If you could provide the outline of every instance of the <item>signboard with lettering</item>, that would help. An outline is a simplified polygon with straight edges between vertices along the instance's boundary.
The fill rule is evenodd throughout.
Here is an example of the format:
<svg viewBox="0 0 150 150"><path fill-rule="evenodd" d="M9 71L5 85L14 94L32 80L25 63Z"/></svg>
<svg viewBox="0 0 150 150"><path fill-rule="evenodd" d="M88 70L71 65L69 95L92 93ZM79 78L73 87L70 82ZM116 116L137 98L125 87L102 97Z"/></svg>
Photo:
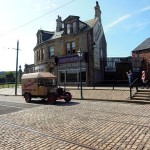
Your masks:
<svg viewBox="0 0 150 150"><path fill-rule="evenodd" d="M79 63L70 63L66 64L63 64L59 65L59 70L64 70L75 69L79 69ZM83 68L86 68L86 63L84 62L83 61L81 66L83 70Z"/></svg>
<svg viewBox="0 0 150 150"><path fill-rule="evenodd" d="M68 55L70 56L58 57L58 64L64 64L68 63L77 62L79 61L79 59L78 55Z"/></svg>

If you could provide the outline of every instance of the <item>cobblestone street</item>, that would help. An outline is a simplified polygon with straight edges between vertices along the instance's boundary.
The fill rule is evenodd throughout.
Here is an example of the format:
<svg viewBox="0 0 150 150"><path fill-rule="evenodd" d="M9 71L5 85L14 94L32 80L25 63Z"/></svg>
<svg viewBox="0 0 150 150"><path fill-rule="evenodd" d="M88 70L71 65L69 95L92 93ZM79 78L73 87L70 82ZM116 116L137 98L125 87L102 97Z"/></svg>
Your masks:
<svg viewBox="0 0 150 150"><path fill-rule="evenodd" d="M0 116L0 150L67 150L110 150L108 149L117 150L150 150L150 104L144 105L129 103L105 102L99 101L95 102L89 101L74 100L69 103L61 102L57 102L56 105L42 105L42 106Z"/></svg>

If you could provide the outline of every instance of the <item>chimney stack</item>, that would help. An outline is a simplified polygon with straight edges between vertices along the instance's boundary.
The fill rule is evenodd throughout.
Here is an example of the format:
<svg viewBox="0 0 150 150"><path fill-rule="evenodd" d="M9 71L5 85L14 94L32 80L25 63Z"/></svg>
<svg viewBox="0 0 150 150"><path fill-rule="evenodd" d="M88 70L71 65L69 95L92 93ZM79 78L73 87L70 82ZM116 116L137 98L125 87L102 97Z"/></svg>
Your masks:
<svg viewBox="0 0 150 150"><path fill-rule="evenodd" d="M56 19L56 32L58 32L62 30L62 21L60 16L58 14L58 19Z"/></svg>
<svg viewBox="0 0 150 150"><path fill-rule="evenodd" d="M94 7L95 11L95 18L99 18L100 22L101 20L101 12L100 7L98 1L96 1L96 6Z"/></svg>

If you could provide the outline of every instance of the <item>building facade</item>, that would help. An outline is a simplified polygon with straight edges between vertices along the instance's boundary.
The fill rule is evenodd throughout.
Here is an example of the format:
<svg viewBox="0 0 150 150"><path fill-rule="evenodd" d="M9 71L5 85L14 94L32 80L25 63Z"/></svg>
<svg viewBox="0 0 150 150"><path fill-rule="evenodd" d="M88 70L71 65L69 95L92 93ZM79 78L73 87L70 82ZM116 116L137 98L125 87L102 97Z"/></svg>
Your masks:
<svg viewBox="0 0 150 150"><path fill-rule="evenodd" d="M35 72L35 65L33 64L25 64L24 69L24 73L31 73Z"/></svg>
<svg viewBox="0 0 150 150"><path fill-rule="evenodd" d="M102 24L101 19L101 11L98 2L96 2L96 6L94 7L95 11L95 16L93 19L86 21L81 21L79 16L68 16L63 22L59 15L56 21L56 31L50 32L51 31L38 30L37 35L37 44L34 49L34 56L35 72L42 71L47 71L52 73L57 76L58 84L67 84L71 85L76 84L80 82L80 65L79 58L76 52L80 49L83 54L81 63L81 67L82 81L85 85L90 85L98 82L104 79L104 72L106 64L107 52L107 46Z"/></svg>
<svg viewBox="0 0 150 150"><path fill-rule="evenodd" d="M145 40L132 51L132 55L134 63L134 65L139 71L140 73L143 69L144 70L149 74L150 77L150 38L148 38Z"/></svg>

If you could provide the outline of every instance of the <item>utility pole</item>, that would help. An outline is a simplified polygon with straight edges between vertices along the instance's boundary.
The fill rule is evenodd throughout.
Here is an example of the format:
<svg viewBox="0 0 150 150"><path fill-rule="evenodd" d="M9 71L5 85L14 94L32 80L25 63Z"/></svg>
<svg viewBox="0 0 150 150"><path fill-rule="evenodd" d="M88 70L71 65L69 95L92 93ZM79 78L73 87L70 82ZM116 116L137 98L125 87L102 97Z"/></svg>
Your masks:
<svg viewBox="0 0 150 150"><path fill-rule="evenodd" d="M17 42L17 47L16 51L17 49L16 60L16 72L15 85L15 95L17 95L17 87L18 73L18 58L19 44L19 39Z"/></svg>

